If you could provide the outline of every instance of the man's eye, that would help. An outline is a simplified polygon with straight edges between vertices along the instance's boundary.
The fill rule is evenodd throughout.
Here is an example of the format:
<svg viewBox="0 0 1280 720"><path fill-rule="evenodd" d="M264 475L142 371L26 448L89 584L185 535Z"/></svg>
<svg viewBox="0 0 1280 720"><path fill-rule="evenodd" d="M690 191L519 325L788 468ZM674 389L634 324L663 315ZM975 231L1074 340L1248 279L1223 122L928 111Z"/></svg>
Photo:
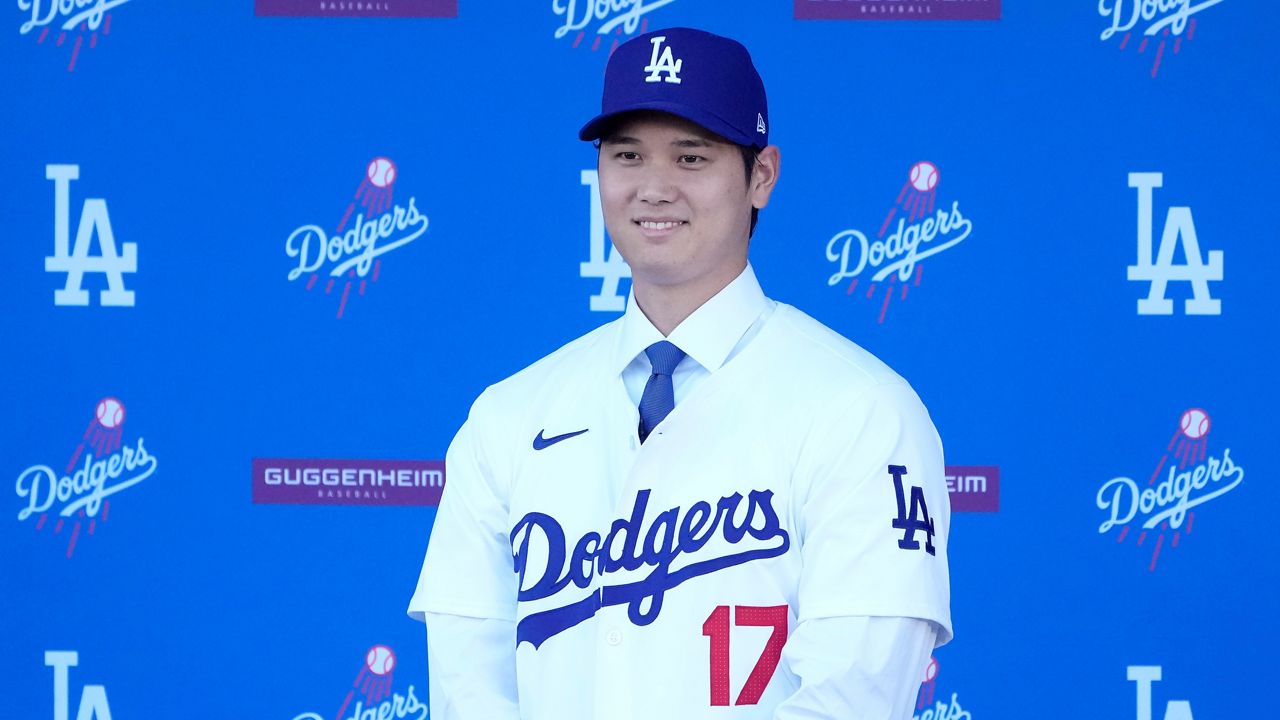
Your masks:
<svg viewBox="0 0 1280 720"><path fill-rule="evenodd" d="M699 164L705 161L705 158L695 155L684 155L680 157L680 162L683 164Z"/></svg>
<svg viewBox="0 0 1280 720"><path fill-rule="evenodd" d="M630 151L625 151L618 153L618 158L623 160L632 161L640 159L638 153Z"/></svg>

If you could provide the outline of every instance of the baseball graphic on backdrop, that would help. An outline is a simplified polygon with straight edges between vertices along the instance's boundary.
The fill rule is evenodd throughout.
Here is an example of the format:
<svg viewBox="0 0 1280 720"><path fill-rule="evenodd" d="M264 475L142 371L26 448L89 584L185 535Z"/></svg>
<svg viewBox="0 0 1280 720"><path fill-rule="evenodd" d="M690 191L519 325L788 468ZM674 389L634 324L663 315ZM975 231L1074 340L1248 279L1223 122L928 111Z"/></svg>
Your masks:
<svg viewBox="0 0 1280 720"><path fill-rule="evenodd" d="M938 171L935 165L926 161L921 161L912 166L910 173L910 181L912 185L917 191L924 192L932 191L936 186L939 178Z"/></svg>
<svg viewBox="0 0 1280 720"><path fill-rule="evenodd" d="M1191 439L1199 439L1207 435L1210 427L1210 420L1206 413L1202 409L1194 408L1184 412L1182 416L1180 426L1184 435Z"/></svg>
<svg viewBox="0 0 1280 720"><path fill-rule="evenodd" d="M395 165L389 158L383 157L378 157L371 161L368 167L367 173L369 181L375 186L379 188L385 188L394 183L396 175L396 169Z"/></svg>
<svg viewBox="0 0 1280 720"><path fill-rule="evenodd" d="M96 410L96 417L99 423L104 427L109 429L118 427L124 422L125 412L123 405L116 398L108 397L101 400L98 404Z"/></svg>
<svg viewBox="0 0 1280 720"><path fill-rule="evenodd" d="M389 673L394 669L395 663L395 656L392 650L388 647L384 645L376 645L369 650L367 654L366 661L367 666L370 671L377 675L385 675Z"/></svg>

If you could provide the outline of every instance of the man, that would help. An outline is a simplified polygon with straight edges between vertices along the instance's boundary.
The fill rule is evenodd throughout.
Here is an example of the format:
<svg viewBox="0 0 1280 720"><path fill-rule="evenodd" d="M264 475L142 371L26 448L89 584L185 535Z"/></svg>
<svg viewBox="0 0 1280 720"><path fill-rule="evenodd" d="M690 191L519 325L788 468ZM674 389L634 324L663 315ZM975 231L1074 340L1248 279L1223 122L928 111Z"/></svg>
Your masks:
<svg viewBox="0 0 1280 720"><path fill-rule="evenodd" d="M602 113L580 130L582 140L599 140L599 188L609 235L633 271L632 294L625 314L483 392L447 453L447 485L410 613L428 623L431 713L438 720L673 718L907 718L932 648L951 639L946 551L949 512L940 442L924 408L908 384L878 360L799 311L765 298L747 261L748 240L779 176L780 151L769 143L765 89L744 46L698 30L677 28L645 34L619 46L607 65Z"/></svg>

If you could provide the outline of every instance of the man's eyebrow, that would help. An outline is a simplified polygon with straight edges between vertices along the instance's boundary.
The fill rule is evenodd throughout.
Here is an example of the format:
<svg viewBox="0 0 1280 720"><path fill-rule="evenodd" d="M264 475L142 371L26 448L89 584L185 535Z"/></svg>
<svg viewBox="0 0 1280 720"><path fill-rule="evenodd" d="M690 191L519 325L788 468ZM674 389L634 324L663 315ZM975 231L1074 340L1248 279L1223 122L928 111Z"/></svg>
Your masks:
<svg viewBox="0 0 1280 720"><path fill-rule="evenodd" d="M710 148L715 145L712 141L702 138L681 138L670 143L674 146L679 147Z"/></svg>
<svg viewBox="0 0 1280 720"><path fill-rule="evenodd" d="M640 140L634 137L617 135L614 135L603 138L602 144L609 145L640 145Z"/></svg>

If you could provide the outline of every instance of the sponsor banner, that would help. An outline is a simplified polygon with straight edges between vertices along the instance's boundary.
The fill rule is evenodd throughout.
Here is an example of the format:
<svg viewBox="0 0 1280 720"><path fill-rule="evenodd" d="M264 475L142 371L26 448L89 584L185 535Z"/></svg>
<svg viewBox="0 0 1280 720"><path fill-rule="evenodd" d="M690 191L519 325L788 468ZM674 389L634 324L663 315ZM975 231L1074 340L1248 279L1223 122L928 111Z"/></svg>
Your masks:
<svg viewBox="0 0 1280 720"><path fill-rule="evenodd" d="M1001 0L794 0L794 18L799 19L828 20L998 20L1001 16Z"/></svg>
<svg viewBox="0 0 1280 720"><path fill-rule="evenodd" d="M1163 547L1176 548L1193 533L1198 508L1236 489L1245 477L1245 468L1234 461L1229 447L1224 447L1220 454L1210 451L1207 439L1211 424L1209 415L1202 408L1190 408L1181 415L1178 428L1168 442L1154 470L1146 481L1120 476L1105 482L1096 493L1096 505L1107 517L1097 529L1101 535L1117 529L1116 543L1120 544L1133 537L1137 546L1151 549L1149 571L1154 572Z"/></svg>
<svg viewBox="0 0 1280 720"><path fill-rule="evenodd" d="M1000 475L998 466L949 466L944 470L952 512L998 512L1000 507Z"/></svg>
<svg viewBox="0 0 1280 720"><path fill-rule="evenodd" d="M438 506L444 486L444 462L437 460L378 460L254 458L252 464L253 503L260 504L362 505L369 506Z"/></svg>
<svg viewBox="0 0 1280 720"><path fill-rule="evenodd" d="M255 15L261 16L316 17L457 17L458 0L255 0Z"/></svg>

